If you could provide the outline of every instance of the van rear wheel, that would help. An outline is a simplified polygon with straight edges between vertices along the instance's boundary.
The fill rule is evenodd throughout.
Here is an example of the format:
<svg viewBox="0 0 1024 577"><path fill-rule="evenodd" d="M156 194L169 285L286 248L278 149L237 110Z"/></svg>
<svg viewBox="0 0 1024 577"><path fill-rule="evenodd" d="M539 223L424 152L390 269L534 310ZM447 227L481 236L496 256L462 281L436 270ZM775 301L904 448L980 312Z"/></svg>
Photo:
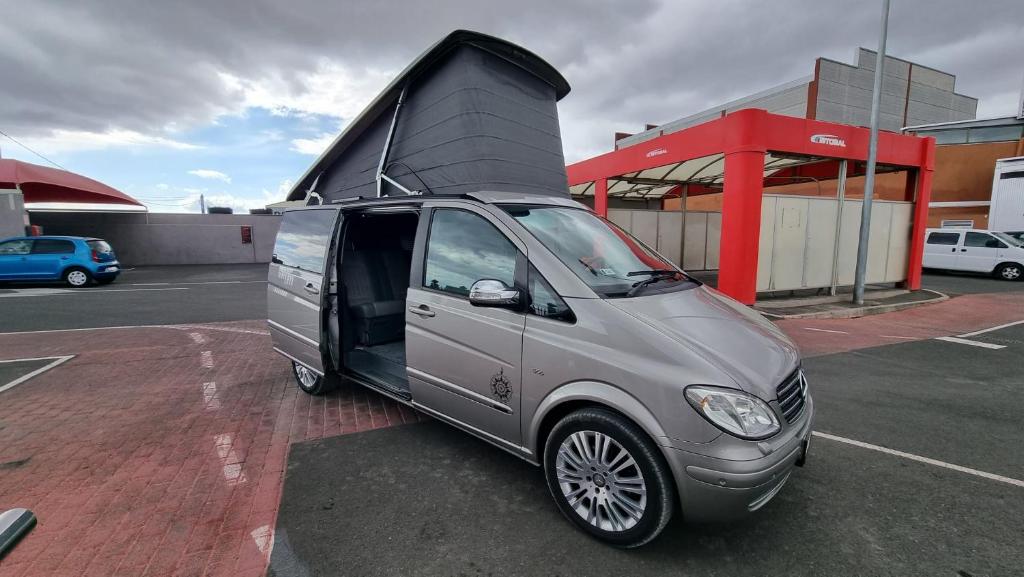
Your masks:
<svg viewBox="0 0 1024 577"><path fill-rule="evenodd" d="M1014 281L1021 280L1024 275L1024 267L1016 263L1005 263L996 268L995 275L1000 279Z"/></svg>
<svg viewBox="0 0 1024 577"><path fill-rule="evenodd" d="M671 475L657 448L643 430L627 419L613 412L598 408L588 408L571 413L556 424L545 443L544 468L549 489L558 507L568 520L586 533L615 546L629 548L641 546L658 536L671 518L675 497Z"/></svg>
<svg viewBox="0 0 1024 577"><path fill-rule="evenodd" d="M330 374L328 370L328 375L321 375L303 365L293 361L292 364L293 374L300 389L309 394L318 396L334 390L338 385L341 379L336 375Z"/></svg>

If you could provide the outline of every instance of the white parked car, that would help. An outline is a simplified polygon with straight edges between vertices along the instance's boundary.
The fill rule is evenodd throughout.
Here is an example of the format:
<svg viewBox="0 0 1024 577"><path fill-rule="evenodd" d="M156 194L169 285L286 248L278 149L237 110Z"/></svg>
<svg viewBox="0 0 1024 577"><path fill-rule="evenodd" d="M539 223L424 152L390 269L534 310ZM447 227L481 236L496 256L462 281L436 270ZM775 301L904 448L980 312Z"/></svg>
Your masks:
<svg viewBox="0 0 1024 577"><path fill-rule="evenodd" d="M927 268L988 273L1005 280L1019 280L1024 277L1024 243L1005 233L974 229L940 228L927 230L923 266Z"/></svg>

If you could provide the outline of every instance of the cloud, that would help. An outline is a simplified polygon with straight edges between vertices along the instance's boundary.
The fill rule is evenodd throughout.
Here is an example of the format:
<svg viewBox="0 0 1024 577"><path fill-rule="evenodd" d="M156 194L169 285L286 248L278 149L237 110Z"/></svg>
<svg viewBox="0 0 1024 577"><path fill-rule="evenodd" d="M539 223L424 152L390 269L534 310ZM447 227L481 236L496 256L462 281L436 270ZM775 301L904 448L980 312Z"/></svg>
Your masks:
<svg viewBox="0 0 1024 577"><path fill-rule="evenodd" d="M230 184L231 182L231 177L223 172L209 169L195 169L187 171L190 174L205 179L218 180Z"/></svg>
<svg viewBox="0 0 1024 577"><path fill-rule="evenodd" d="M19 139L31 148L53 154L70 151L101 150L116 148L164 148L178 150L199 150L201 146L164 137L146 134L131 130L119 129L111 129L104 132L95 132L54 128L44 135L25 137Z"/></svg>
<svg viewBox="0 0 1024 577"><path fill-rule="evenodd" d="M337 134L333 133L322 133L320 136L310 139L301 138L292 140L291 150L303 154L315 156L319 156L336 138Z"/></svg>
<svg viewBox="0 0 1024 577"><path fill-rule="evenodd" d="M14 78L0 90L0 128L47 153L77 147L147 146L192 147L177 135L256 108L287 116L322 115L345 122L360 111L385 83L434 41L455 28L477 29L519 42L559 67L574 88L560 106L567 161L610 149L614 131L639 131L646 122L661 123L812 73L818 55L850 62L857 46L875 48L880 14L877 3L850 4L841 0L752 2L529 0L500 4L461 0L415 3L380 0L318 1L298 8L275 0L226 0L215 2L155 3L126 0L88 0L81 2L31 2L15 18L0 19L0 78ZM893 4L890 20L889 53L957 74L957 91L980 98L979 115L1012 115L1020 89L1019 69L1006 68L1020 52L1024 28L1024 4L1018 0L992 0L980 5L962 0L902 0ZM286 135L280 145L311 155L328 137Z"/></svg>

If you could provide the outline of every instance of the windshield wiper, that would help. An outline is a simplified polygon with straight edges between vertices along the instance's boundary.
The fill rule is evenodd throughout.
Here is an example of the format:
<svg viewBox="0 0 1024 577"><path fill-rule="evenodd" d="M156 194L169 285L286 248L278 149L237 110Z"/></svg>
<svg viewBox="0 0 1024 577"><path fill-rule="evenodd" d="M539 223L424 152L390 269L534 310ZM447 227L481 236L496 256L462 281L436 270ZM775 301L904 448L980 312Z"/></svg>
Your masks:
<svg viewBox="0 0 1024 577"><path fill-rule="evenodd" d="M668 269L650 269L652 270L635 271L627 273L628 277L644 275L650 275L649 278L639 281L633 284L631 289L626 294L626 298L634 296L645 287L664 279L680 274L679 271Z"/></svg>

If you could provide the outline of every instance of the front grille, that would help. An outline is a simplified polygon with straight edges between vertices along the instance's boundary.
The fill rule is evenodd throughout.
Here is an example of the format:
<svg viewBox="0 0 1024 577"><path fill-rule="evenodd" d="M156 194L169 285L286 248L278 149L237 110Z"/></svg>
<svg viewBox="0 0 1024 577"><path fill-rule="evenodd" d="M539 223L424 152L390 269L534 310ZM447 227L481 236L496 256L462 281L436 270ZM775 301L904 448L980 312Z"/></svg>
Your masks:
<svg viewBox="0 0 1024 577"><path fill-rule="evenodd" d="M793 423L801 414L805 404L806 398L806 384L801 370L798 369L783 381L777 388L777 399L782 413L788 423Z"/></svg>

